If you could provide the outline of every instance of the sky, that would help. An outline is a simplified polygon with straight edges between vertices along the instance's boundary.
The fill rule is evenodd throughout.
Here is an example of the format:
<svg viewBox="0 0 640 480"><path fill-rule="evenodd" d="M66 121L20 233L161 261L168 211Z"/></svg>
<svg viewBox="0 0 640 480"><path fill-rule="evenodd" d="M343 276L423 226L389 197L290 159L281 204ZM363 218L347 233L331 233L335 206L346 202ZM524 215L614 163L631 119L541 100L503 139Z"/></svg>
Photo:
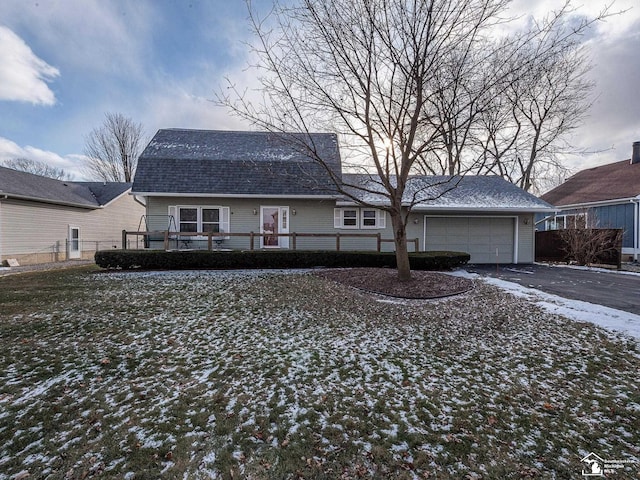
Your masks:
<svg viewBox="0 0 640 480"><path fill-rule="evenodd" d="M225 77L244 85L256 85L256 71L249 67L251 38L245 2L239 0L0 0L0 161L20 157L36 159L65 170L77 180L87 179L82 172L85 139L92 129L102 126L105 112L120 113L143 125L148 139L160 128L189 128L230 130L251 128L223 108L214 104L215 92L225 88ZM594 66L590 74L596 83L593 106L584 124L570 140L575 146L599 153L569 157L564 161L573 171L630 158L632 142L640 140L640 5L637 0L617 0L612 11L629 10L597 25L587 41ZM562 0L514 0L511 9L522 21L560 7ZM582 0L575 4L579 14L592 15L605 6L600 0ZM270 0L253 0L257 9L266 11Z"/></svg>

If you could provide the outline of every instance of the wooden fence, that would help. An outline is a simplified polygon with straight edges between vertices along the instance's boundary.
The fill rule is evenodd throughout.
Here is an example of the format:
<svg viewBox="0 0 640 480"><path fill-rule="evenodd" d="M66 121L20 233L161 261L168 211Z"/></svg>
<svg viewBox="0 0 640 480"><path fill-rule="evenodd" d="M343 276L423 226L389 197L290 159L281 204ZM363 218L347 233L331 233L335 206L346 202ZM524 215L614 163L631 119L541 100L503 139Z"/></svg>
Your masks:
<svg viewBox="0 0 640 480"><path fill-rule="evenodd" d="M122 244L124 249L128 245L127 241L129 236L142 236L145 240L145 245L149 245L149 239L153 237L164 240L164 250L170 250L170 241L174 240L181 241L187 240L191 237L202 237L206 238L207 244L207 250L214 250L214 243L218 249L226 237L248 237L251 251L255 250L255 239L262 237L289 237L291 241L290 246L292 250L297 250L297 239L302 238L335 238L335 245L336 251L340 251L341 247L341 239L348 238L371 238L376 240L376 251L380 252L382 243L393 243L394 239L383 239L380 233L344 233L340 232L332 233L257 233L253 232L245 233L235 233L227 232L223 233L213 232L181 232L159 231L130 231L122 230ZM407 244L413 244L416 253L419 249L419 238L407 239Z"/></svg>
<svg viewBox="0 0 640 480"><path fill-rule="evenodd" d="M535 233L535 261L564 262L568 263L572 260L568 253L566 244L559 230L551 230L547 231L539 231ZM617 229L593 229L600 235L604 233L602 252L598 254L597 259L595 263L606 265L615 265L619 269L621 268L622 256L622 239L621 230Z"/></svg>

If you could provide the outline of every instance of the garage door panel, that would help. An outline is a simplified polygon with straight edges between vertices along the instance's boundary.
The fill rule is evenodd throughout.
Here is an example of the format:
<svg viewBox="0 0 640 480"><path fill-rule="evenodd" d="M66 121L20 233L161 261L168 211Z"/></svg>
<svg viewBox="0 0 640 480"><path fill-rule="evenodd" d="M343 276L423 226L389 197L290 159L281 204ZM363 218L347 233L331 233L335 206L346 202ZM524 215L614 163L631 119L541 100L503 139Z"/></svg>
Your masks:
<svg viewBox="0 0 640 480"><path fill-rule="evenodd" d="M487 235L487 231L486 224L482 224L481 222L474 221L476 222L472 222L469 226L469 234L472 235L480 235L482 236Z"/></svg>
<svg viewBox="0 0 640 480"><path fill-rule="evenodd" d="M471 255L470 263L513 263L514 233L514 222L512 218L486 217L426 217L426 225L425 244L427 250L447 250L464 251Z"/></svg>

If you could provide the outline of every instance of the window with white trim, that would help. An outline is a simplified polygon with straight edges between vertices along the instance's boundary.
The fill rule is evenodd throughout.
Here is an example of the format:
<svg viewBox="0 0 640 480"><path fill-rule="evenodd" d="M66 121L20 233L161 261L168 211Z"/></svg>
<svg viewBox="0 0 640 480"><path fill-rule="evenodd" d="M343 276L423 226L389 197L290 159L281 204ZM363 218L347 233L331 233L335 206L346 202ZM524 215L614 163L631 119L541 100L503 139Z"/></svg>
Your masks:
<svg viewBox="0 0 640 480"><path fill-rule="evenodd" d="M169 206L169 216L174 218L177 231L190 233L201 232L206 233L210 232L215 233L226 232L230 231L229 226L230 208L218 206Z"/></svg>
<svg viewBox="0 0 640 480"><path fill-rule="evenodd" d="M589 225L588 218L586 213L579 213L575 214L570 214L558 215L546 220L545 223L546 230L560 230L576 228L585 228Z"/></svg>
<svg viewBox="0 0 640 480"><path fill-rule="evenodd" d="M361 211L361 229L380 229L385 228L386 224L386 215L384 211L376 209L367 209L363 208Z"/></svg>
<svg viewBox="0 0 640 480"><path fill-rule="evenodd" d="M358 208L334 208L334 228L347 229L358 229Z"/></svg>
<svg viewBox="0 0 640 480"><path fill-rule="evenodd" d="M383 229L386 225L386 214L383 210L364 208L334 208L334 228L343 229Z"/></svg>

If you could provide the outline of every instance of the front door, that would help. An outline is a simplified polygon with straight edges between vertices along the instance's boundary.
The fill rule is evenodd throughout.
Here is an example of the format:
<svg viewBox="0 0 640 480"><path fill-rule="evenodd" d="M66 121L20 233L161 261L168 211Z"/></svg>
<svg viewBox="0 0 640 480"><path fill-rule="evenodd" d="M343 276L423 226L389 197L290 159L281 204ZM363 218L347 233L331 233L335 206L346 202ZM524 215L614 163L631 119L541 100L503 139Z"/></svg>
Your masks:
<svg viewBox="0 0 640 480"><path fill-rule="evenodd" d="M68 241L68 259L77 259L81 258L81 249L80 232L80 228L73 226L69 226Z"/></svg>
<svg viewBox="0 0 640 480"><path fill-rule="evenodd" d="M279 234L285 234L289 233L289 207L275 206L263 206L261 209L261 233L263 234L261 238L261 248L289 248L289 236L279 236Z"/></svg>

